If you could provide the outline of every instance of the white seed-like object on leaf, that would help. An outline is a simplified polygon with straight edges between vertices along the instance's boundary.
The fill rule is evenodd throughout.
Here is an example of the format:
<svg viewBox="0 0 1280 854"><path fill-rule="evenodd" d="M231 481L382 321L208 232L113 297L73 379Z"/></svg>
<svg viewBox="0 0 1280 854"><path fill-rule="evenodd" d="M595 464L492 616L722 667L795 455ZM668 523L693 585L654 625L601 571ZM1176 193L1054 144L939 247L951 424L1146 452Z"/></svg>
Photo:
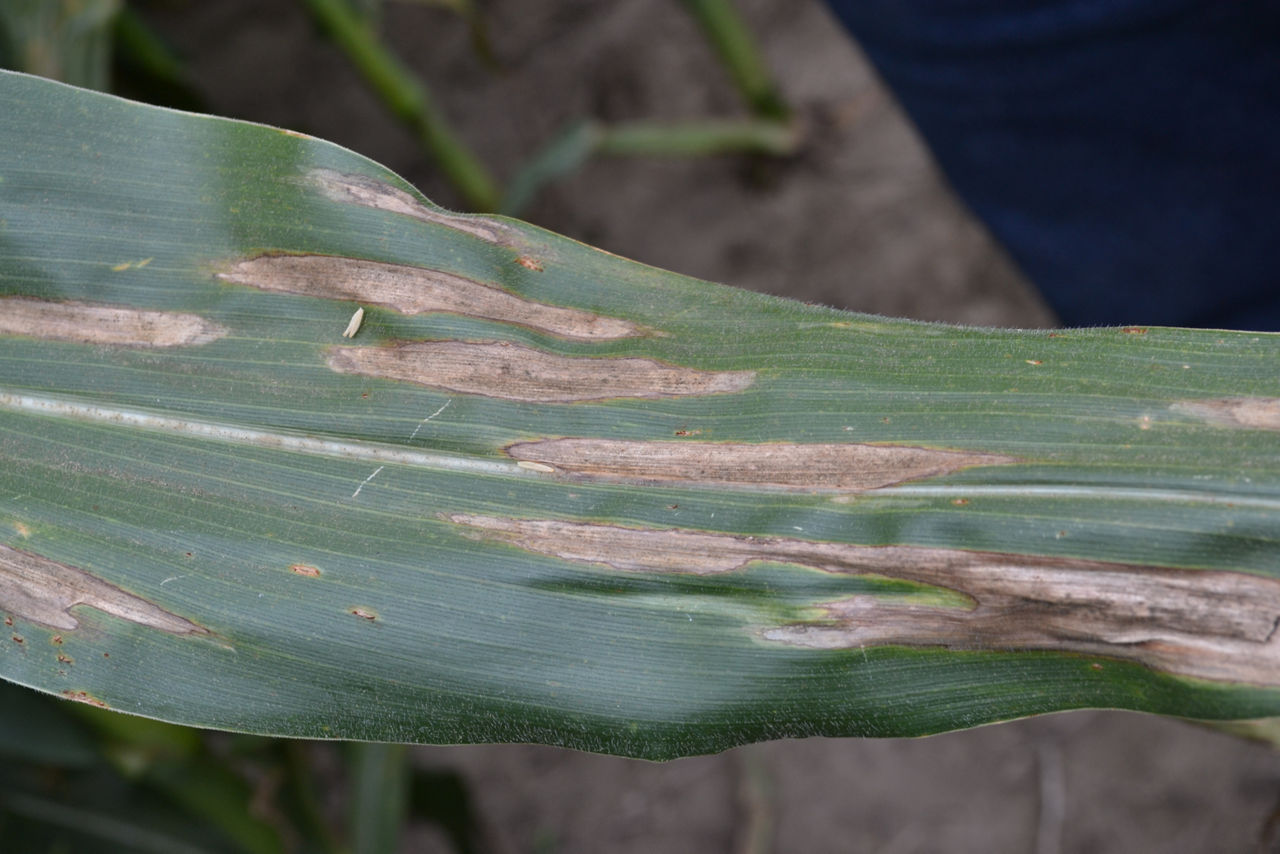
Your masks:
<svg viewBox="0 0 1280 854"><path fill-rule="evenodd" d="M341 336L345 338L354 338L362 323L364 315L364 311L363 307L358 307L350 319L348 324Z"/></svg>

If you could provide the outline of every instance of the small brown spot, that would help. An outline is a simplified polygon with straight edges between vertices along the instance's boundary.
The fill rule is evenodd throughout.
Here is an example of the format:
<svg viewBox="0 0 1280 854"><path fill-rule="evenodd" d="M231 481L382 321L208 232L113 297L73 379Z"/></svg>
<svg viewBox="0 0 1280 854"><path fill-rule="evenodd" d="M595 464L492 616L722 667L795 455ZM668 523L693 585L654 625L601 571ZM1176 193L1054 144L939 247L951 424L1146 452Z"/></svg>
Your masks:
<svg viewBox="0 0 1280 854"><path fill-rule="evenodd" d="M699 429L690 431L690 430L685 429L675 431L674 435L678 437L685 437L699 435L703 432Z"/></svg>
<svg viewBox="0 0 1280 854"><path fill-rule="evenodd" d="M61 695L67 699L88 704L100 708L109 708L108 704L85 691L64 690Z"/></svg>
<svg viewBox="0 0 1280 854"><path fill-rule="evenodd" d="M1216 425L1253 429L1280 431L1280 398L1240 397L1178 402L1171 407L1173 411L1199 418Z"/></svg>
<svg viewBox="0 0 1280 854"><path fill-rule="evenodd" d="M1125 334L1136 334L1141 335L1147 333L1148 329L1144 327L1133 326L1122 327L1121 332Z"/></svg>
<svg viewBox="0 0 1280 854"><path fill-rule="evenodd" d="M9 627L13 627L13 620L12 616L6 615L4 621L5 626Z"/></svg>
<svg viewBox="0 0 1280 854"><path fill-rule="evenodd" d="M378 180L361 175L341 173L333 170L318 168L308 172L308 181L331 200L404 215L433 224L442 225L498 245L512 246L516 242L517 234L506 224L481 216L457 214L429 206L409 193Z"/></svg>
<svg viewBox="0 0 1280 854"><path fill-rule="evenodd" d="M521 256L516 259L516 263L532 271L538 272L542 272L544 269L540 263L534 259L526 256Z"/></svg>
<svg viewBox="0 0 1280 854"><path fill-rule="evenodd" d="M20 644L24 644L25 642L24 638L19 635L15 633L11 635L11 639L16 643Z"/></svg>
<svg viewBox="0 0 1280 854"><path fill-rule="evenodd" d="M50 640L52 644L59 645L63 644L63 639L61 635L53 635Z"/></svg>
<svg viewBox="0 0 1280 854"><path fill-rule="evenodd" d="M962 506L966 505L970 503L968 499L962 498L957 498L952 500L951 504L958 506Z"/></svg>
<svg viewBox="0 0 1280 854"><path fill-rule="evenodd" d="M321 570L314 566L302 564L294 564L289 567L290 571L295 574L307 577L319 577L321 574Z"/></svg>
<svg viewBox="0 0 1280 854"><path fill-rule="evenodd" d="M0 608L12 612L23 619L54 628L66 630L76 629L80 624L71 612L72 607L84 605L125 620L175 634L207 634L207 630L150 602L78 569L29 552L0 545Z"/></svg>
<svg viewBox="0 0 1280 854"><path fill-rule="evenodd" d="M18 297L0 298L0 336L17 335L47 340L55 340L102 345L145 347L193 346L208 343L227 335L227 330L194 314L144 310L70 302L54 302Z"/></svg>
<svg viewBox="0 0 1280 854"><path fill-rule="evenodd" d="M812 491L859 491L879 488L906 481L945 475L967 467L1017 463L1015 458L993 454L892 445L763 443L757 444L566 438L517 443L505 449L512 458L535 460L571 474L594 479L639 482L686 482L713 485Z"/></svg>
<svg viewBox="0 0 1280 854"><path fill-rule="evenodd" d="M1051 338L1055 338L1062 337L1061 333L1053 332L1049 332L1051 333L1048 333L1047 337Z"/></svg>
<svg viewBox="0 0 1280 854"><path fill-rule="evenodd" d="M1098 671L1102 671L1104 668L1102 664L1097 662L1093 662L1090 666L1092 670Z"/></svg>
<svg viewBox="0 0 1280 854"><path fill-rule="evenodd" d="M217 274L219 279L264 290L383 306L406 315L449 313L520 325L568 338L588 340L618 339L642 334L640 328L628 321L598 315L591 312L533 301L489 284L439 270L335 256L315 255L266 254L234 263L228 271Z"/></svg>
<svg viewBox="0 0 1280 854"><path fill-rule="evenodd" d="M1042 360L1038 360L1028 359L1029 360L1024 360L1026 363L1034 366L1038 366L1043 364Z"/></svg>
<svg viewBox="0 0 1280 854"><path fill-rule="evenodd" d="M427 387L516 401L558 403L623 398L658 398L738 392L750 386L756 374L749 371L717 372L678 367L643 358L568 357L505 342L438 341L409 343L393 347L339 347L331 349L328 366L337 372L417 383Z"/></svg>
<svg viewBox="0 0 1280 854"><path fill-rule="evenodd" d="M58 662L65 664L74 664L74 659L64 653L59 652L56 657Z"/></svg>
<svg viewBox="0 0 1280 854"><path fill-rule="evenodd" d="M678 504L669 504L671 505L667 505L667 509L672 510L680 509Z"/></svg>
<svg viewBox="0 0 1280 854"><path fill-rule="evenodd" d="M377 613L371 609L360 606L349 608L348 613L359 618L370 621L376 621L378 618Z"/></svg>
<svg viewBox="0 0 1280 854"><path fill-rule="evenodd" d="M1231 572L1179 569L1051 557L907 546L873 546L680 530L642 529L544 519L520 519L458 514L446 517L482 537L562 560L633 572L707 574L737 571L754 562L793 564L826 572L899 578L959 594L971 607L906 604L863 594L823 604L824 619L762 629L761 636L768 640L820 649L851 649L879 645L907 645L979 650L1051 650L1134 660L1155 669L1203 678L1280 687L1280 579Z"/></svg>
<svg viewBox="0 0 1280 854"><path fill-rule="evenodd" d="M26 524L19 522L14 522L14 531L21 537L25 539L29 538L31 534L31 529Z"/></svg>

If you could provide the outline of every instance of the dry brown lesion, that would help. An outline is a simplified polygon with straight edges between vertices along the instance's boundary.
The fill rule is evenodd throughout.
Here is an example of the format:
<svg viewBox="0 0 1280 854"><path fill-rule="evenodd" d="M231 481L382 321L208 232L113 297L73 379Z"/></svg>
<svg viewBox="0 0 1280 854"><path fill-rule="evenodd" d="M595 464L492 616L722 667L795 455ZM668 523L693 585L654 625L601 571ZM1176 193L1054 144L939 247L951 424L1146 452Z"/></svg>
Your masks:
<svg viewBox="0 0 1280 854"><path fill-rule="evenodd" d="M411 217L421 221L448 227L497 245L512 246L516 241L516 233L510 226L487 217L452 213L425 205L411 194L384 182L362 175L345 173L323 168L316 168L307 172L307 180L330 200L376 209Z"/></svg>
<svg viewBox="0 0 1280 854"><path fill-rule="evenodd" d="M1249 429L1280 431L1280 398L1254 397L1222 398L1184 401L1173 404L1172 408L1175 412L1195 417L1216 425Z"/></svg>
<svg viewBox="0 0 1280 854"><path fill-rule="evenodd" d="M59 302L21 297L0 298L0 335L18 335L47 340L56 340L90 344L135 347L174 347L206 344L225 336L228 330L211 321L192 313L144 310L120 306L91 304L73 301Z"/></svg>
<svg viewBox="0 0 1280 854"><path fill-rule="evenodd" d="M83 690L78 690L66 689L61 692L61 696L69 700L80 702L99 708L109 708L108 704L99 698Z"/></svg>
<svg viewBox="0 0 1280 854"><path fill-rule="evenodd" d="M102 580L81 569L61 563L31 552L0 544L0 611L34 623L61 630L74 630L80 625L70 609L83 605L140 625L179 635L208 634L206 629L149 601Z"/></svg>
<svg viewBox="0 0 1280 854"><path fill-rule="evenodd" d="M1227 572L1168 570L1139 566L994 555L975 555L955 565L951 581L976 601L973 610L963 611L885 603L870 596L855 596L823 604L827 621L764 629L763 638L806 647L832 649L890 645L934 646L965 650L1042 650L1101 655L1136 660L1155 669L1208 679L1280 686L1280 648L1273 634L1280 617L1280 585L1273 579Z"/></svg>
<svg viewBox="0 0 1280 854"><path fill-rule="evenodd" d="M456 513L446 518L478 536L563 560L630 572L711 574L737 571L754 562L792 564L825 572L898 578L959 594L973 604L967 608L915 605L864 594L821 603L824 619L756 629L764 640L822 649L843 649L891 645L942 647L957 650L1043 650L1107 656L1135 661L1161 671L1214 680L1280 686L1280 580L1235 572L1189 570L1054 557L909 546L873 546L767 537L752 537L674 529L656 530L546 519L521 519Z"/></svg>
<svg viewBox="0 0 1280 854"><path fill-rule="evenodd" d="M518 325L562 337L590 341L620 339L644 334L638 326L628 321L574 308L557 306L526 299L503 289L456 274L428 268L327 255L295 254L265 254L235 262L217 276L222 280L270 291L381 306L406 315L448 313Z"/></svg>
<svg viewBox="0 0 1280 854"><path fill-rule="evenodd" d="M754 371L717 372L681 367L643 358L595 357L569 357L506 342L435 341L410 343L389 347L336 347L330 350L328 366L338 372L414 383L436 389L522 402L564 403L621 398L660 398L738 392L752 385Z"/></svg>
<svg viewBox="0 0 1280 854"><path fill-rule="evenodd" d="M685 483L721 487L771 488L788 490L852 492L874 489L916 479L941 476L969 467L1013 464L1019 460L1007 456L976 452L897 445L847 443L731 443L563 438L517 443L506 448L514 459L538 462L574 476L613 481L657 483Z"/></svg>

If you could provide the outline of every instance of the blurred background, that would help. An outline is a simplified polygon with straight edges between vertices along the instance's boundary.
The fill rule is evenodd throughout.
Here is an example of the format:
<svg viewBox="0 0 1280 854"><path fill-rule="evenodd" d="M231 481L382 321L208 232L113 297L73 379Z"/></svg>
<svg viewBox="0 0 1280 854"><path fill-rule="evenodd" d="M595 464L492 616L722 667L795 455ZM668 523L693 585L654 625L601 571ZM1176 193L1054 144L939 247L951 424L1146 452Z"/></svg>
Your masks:
<svg viewBox="0 0 1280 854"><path fill-rule="evenodd" d="M158 103L276 125L334 141L391 167L446 208L502 211L630 258L697 277L859 311L971 325L1045 327L1057 320L1008 257L955 197L915 132L849 35L820 0L129 0L0 0L0 57L5 65ZM182 730L44 698L6 685L0 693L0 747L11 784L0 796L0 839L13 851L111 851L695 852L1246 852L1279 850L1280 758L1272 749L1198 726L1127 713L1076 712L919 740L788 740L659 765L544 747L512 745L406 748L285 742Z"/></svg>

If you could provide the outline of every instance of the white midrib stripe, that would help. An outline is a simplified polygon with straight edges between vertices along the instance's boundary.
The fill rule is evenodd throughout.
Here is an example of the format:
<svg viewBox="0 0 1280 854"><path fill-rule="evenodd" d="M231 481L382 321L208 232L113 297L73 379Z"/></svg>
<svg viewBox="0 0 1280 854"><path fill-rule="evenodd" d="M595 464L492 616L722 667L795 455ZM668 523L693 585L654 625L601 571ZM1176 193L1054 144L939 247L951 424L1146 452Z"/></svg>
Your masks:
<svg viewBox="0 0 1280 854"><path fill-rule="evenodd" d="M1045 484L958 484L944 485L908 484L875 489L875 495L909 497L985 497L1043 499L1054 498L1099 501L1126 501L1140 503L1179 503L1223 505L1252 509L1280 511L1280 498L1220 492L1209 493L1195 490L1157 489L1134 487L1120 487L1101 484L1096 486Z"/></svg>
<svg viewBox="0 0 1280 854"><path fill-rule="evenodd" d="M25 395L0 391L0 408L32 414L131 427L203 438L234 444L243 444L335 458L467 472L528 477L534 474L519 467L515 461L492 460L390 447L365 442L359 443L257 430L206 421L162 416L142 411L102 406L75 401Z"/></svg>
<svg viewBox="0 0 1280 854"><path fill-rule="evenodd" d="M517 461L495 460L391 447L367 442L350 442L250 429L207 421L170 417L134 410L0 391L0 409L164 432L346 460L357 460L460 472L518 477L544 477L543 472L520 466ZM1216 505L1229 505L1244 509L1280 511L1280 498L1233 493L1127 487L1012 483L1008 484L910 484L884 487L862 493L864 497L980 497L1077 500ZM665 487L678 488L681 484L669 483ZM692 489L702 484L685 484Z"/></svg>

